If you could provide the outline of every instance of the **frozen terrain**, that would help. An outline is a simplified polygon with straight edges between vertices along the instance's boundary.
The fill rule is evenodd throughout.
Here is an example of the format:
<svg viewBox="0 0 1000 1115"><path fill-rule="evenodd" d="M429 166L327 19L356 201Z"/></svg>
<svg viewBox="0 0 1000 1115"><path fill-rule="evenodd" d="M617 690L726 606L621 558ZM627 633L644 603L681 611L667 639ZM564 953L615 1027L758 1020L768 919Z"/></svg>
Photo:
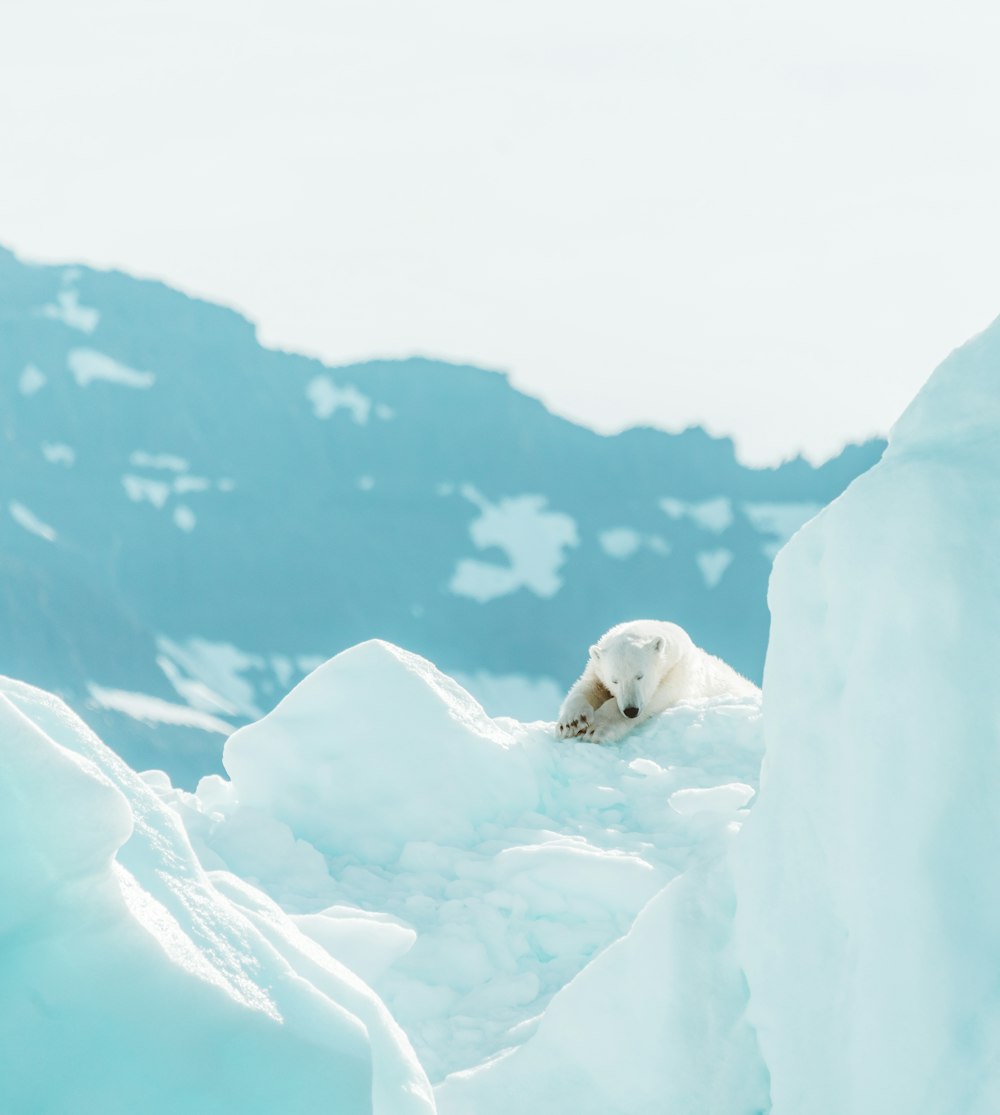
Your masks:
<svg viewBox="0 0 1000 1115"><path fill-rule="evenodd" d="M752 794L761 755L759 702L718 700L676 709L614 748L556 740L551 725L490 719L464 691L425 660L385 643L371 642L344 652L311 674L271 714L231 736L223 757L232 781L208 776L194 795L164 788L162 795L178 809L204 862L224 867L262 887L311 934L361 969L407 1032L432 1080L476 1065L527 1040L552 998L606 946L629 932L642 908L684 870L719 859Z"/></svg>
<svg viewBox="0 0 1000 1115"><path fill-rule="evenodd" d="M176 814L57 699L20 683L0 679L0 896L0 1049L0 1111L15 1113L99 1112L103 1115L223 1111L302 1113L318 1109L323 1097L338 1097L338 1110L408 1115L434 1111L429 1085L405 1037L371 989L311 940L266 895L226 873L204 870Z"/></svg>
<svg viewBox="0 0 1000 1115"><path fill-rule="evenodd" d="M1000 658L1000 322L947 360L896 426L884 461L799 532L778 558L770 592L774 623L763 698L682 704L611 746L556 740L551 725L494 718L427 660L384 641L367 641L313 667L273 710L227 738L225 776L203 777L194 792L174 787L162 770L136 775L55 698L17 682L0 681L0 1112L375 1112L381 1115L720 1115L994 1115L1000 1108L1000 998L995 977L1000 897L994 864L1000 843L1000 696L992 675ZM162 640L159 649L188 705L206 716L256 709L253 692L232 676L239 653ZM719 507L674 508L717 527Z"/></svg>
<svg viewBox="0 0 1000 1115"><path fill-rule="evenodd" d="M773 1115L870 1115L918 1111L930 1115L994 1115L1000 1108L998 949L1000 942L1000 815L995 794L1000 783L1000 564L1000 321L947 359L898 422L883 461L797 535L777 560L770 595L773 623L765 676L767 754L760 799L739 843L739 943L751 991L751 1014L772 1078Z"/></svg>
<svg viewBox="0 0 1000 1115"><path fill-rule="evenodd" d="M207 776L194 794L173 788L161 771L135 775L54 697L5 681L2 724L5 848L32 851L6 857L2 888L16 914L0 951L5 972L4 1031L26 1055L0 1083L0 1110L22 1106L42 1089L35 1110L59 1110L81 1098L105 1111L176 1109L305 1112L317 1096L336 1096L341 1111L431 1111L430 1081L440 1084L439 1110L474 1115L505 1109L508 1090L516 1086L526 1112L644 1112L664 1097L697 1097L700 1112L759 1111L767 1082L745 1014L746 989L729 941L733 902L726 852L753 796L761 750L759 701L715 700L675 709L614 748L558 741L550 725L490 719L469 695L425 660L385 643L371 642L346 651L308 675L271 714L231 736L224 755L231 779ZM65 1051L66 1072L54 1078L40 1072L40 1060L55 1042ZM668 981L671 993L638 996L649 978ZM117 1068L122 1030L130 1031L128 1072ZM645 1064L662 1041L675 1052Z"/></svg>

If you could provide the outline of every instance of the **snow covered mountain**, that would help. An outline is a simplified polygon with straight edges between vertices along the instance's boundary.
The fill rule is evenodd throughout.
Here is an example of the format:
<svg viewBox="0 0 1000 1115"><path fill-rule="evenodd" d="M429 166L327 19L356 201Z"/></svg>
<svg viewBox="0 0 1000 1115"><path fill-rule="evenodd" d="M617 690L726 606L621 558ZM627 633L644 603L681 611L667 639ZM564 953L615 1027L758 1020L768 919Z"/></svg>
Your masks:
<svg viewBox="0 0 1000 1115"><path fill-rule="evenodd" d="M418 359L329 368L313 359L260 347L251 324L234 312L119 273L29 265L0 249L0 670L61 694L134 765L164 767L185 785L218 766L222 741L231 728L258 717L311 668L346 646L377 636L425 654L462 681L494 713L550 717L594 637L622 618L649 614L678 621L703 645L759 681L767 637L766 585L774 553L795 529L879 458L882 442L853 447L818 469L799 459L765 471L740 466L730 442L693 428L677 435L641 428L608 438L556 417L494 372Z"/></svg>

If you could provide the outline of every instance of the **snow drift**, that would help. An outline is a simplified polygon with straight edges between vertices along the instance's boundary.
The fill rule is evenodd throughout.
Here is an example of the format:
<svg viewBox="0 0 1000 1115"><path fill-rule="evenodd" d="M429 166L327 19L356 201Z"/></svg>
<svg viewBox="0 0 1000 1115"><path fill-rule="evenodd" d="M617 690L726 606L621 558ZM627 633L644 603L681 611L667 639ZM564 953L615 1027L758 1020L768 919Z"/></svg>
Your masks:
<svg viewBox="0 0 1000 1115"><path fill-rule="evenodd" d="M995 677L1000 651L1000 321L945 361L897 424L884 460L798 534L778 557L771 586L772 633L765 674L766 755L760 800L740 840L738 940L751 991L751 1016L772 1078L773 1115L871 1115L915 1110L931 1115L992 1115L1000 1109L1000 1000L995 969L1000 930L1000 880L993 865L1000 842L1000 692Z"/></svg>
<svg viewBox="0 0 1000 1115"><path fill-rule="evenodd" d="M175 813L57 699L22 684L0 679L0 986L1 1110L7 1112L206 1112L306 1112L329 1106L340 1112L415 1115L434 1111L429 1085L406 1039L372 991L307 937L263 894L228 874L204 872Z"/></svg>
<svg viewBox="0 0 1000 1115"><path fill-rule="evenodd" d="M593 1110L641 1113L668 1075L693 1089L695 1069L678 1078L675 1064L703 1065L705 1055L759 1068L748 1030L738 1037L735 1056L723 1049L745 1006L745 985L728 949L731 915L724 852L754 790L761 754L759 698L705 701L675 708L612 748L555 739L552 725L489 719L469 695L424 659L388 644L373 641L341 653L299 684L270 715L230 737L224 757L233 780L203 779L195 796L162 786L162 796L180 812L202 858L260 885L317 941L369 980L404 1028L432 1081L465 1073L442 1090L444 1111L489 1112L515 1084L525 1110L545 1115ZM690 949L725 1001L698 1005L678 990L638 1003L630 993L617 994L615 1012L608 1012L609 972L628 968L634 989L645 971L681 971ZM564 1078L574 1062L547 1053L566 1036L566 1021L593 1036L577 1050L605 1046L603 1059L591 1058L587 1081L600 1106L584 1108ZM635 1057L616 1066L610 1048L651 1048L642 1033L670 1035L677 1056L643 1067ZM703 900L695 883L661 893L687 871L719 876L701 915L690 911ZM610 1107L627 1066L643 1076ZM696 922L718 916L720 928L702 939ZM525 1045L525 1056L485 1064ZM620 1030L612 1047L608 1028Z"/></svg>

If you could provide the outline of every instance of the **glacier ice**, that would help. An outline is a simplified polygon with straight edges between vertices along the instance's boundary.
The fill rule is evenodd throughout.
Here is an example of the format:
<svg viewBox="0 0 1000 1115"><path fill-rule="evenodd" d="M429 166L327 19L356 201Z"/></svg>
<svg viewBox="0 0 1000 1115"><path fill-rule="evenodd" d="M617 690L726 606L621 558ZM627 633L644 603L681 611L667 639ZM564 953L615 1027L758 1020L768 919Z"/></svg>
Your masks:
<svg viewBox="0 0 1000 1115"><path fill-rule="evenodd" d="M943 363L893 429L884 459L801 531L777 558L769 595L773 619L764 683L766 753L760 796L738 844L738 941L750 988L750 1012L772 1079L773 1115L871 1115L912 1110L934 1115L993 1115L1000 1110L1000 1003L996 977L1000 924L1000 880L994 866L1000 835L995 788L1000 782L1000 700L995 675L1000 656L1000 595L996 562L1000 543L1000 321Z"/></svg>
<svg viewBox="0 0 1000 1115"><path fill-rule="evenodd" d="M1 1110L5 1112L216 1113L223 1111L305 1113L330 1105L339 1111L416 1115L434 1110L428 1083L405 1037L372 990L308 937L264 894L223 871L206 872L194 853L177 815L57 699L20 683L0 683L0 980Z"/></svg>

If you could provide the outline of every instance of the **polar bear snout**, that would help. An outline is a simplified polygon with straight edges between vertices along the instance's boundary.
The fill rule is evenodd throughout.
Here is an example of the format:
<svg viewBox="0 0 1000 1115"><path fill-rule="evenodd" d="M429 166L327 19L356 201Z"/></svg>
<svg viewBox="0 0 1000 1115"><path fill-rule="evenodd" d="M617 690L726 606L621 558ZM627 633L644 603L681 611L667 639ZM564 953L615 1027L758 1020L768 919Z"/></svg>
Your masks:
<svg viewBox="0 0 1000 1115"><path fill-rule="evenodd" d="M634 706L630 706L623 709L623 713L627 718L632 719L636 718L639 713L639 709Z"/></svg>

